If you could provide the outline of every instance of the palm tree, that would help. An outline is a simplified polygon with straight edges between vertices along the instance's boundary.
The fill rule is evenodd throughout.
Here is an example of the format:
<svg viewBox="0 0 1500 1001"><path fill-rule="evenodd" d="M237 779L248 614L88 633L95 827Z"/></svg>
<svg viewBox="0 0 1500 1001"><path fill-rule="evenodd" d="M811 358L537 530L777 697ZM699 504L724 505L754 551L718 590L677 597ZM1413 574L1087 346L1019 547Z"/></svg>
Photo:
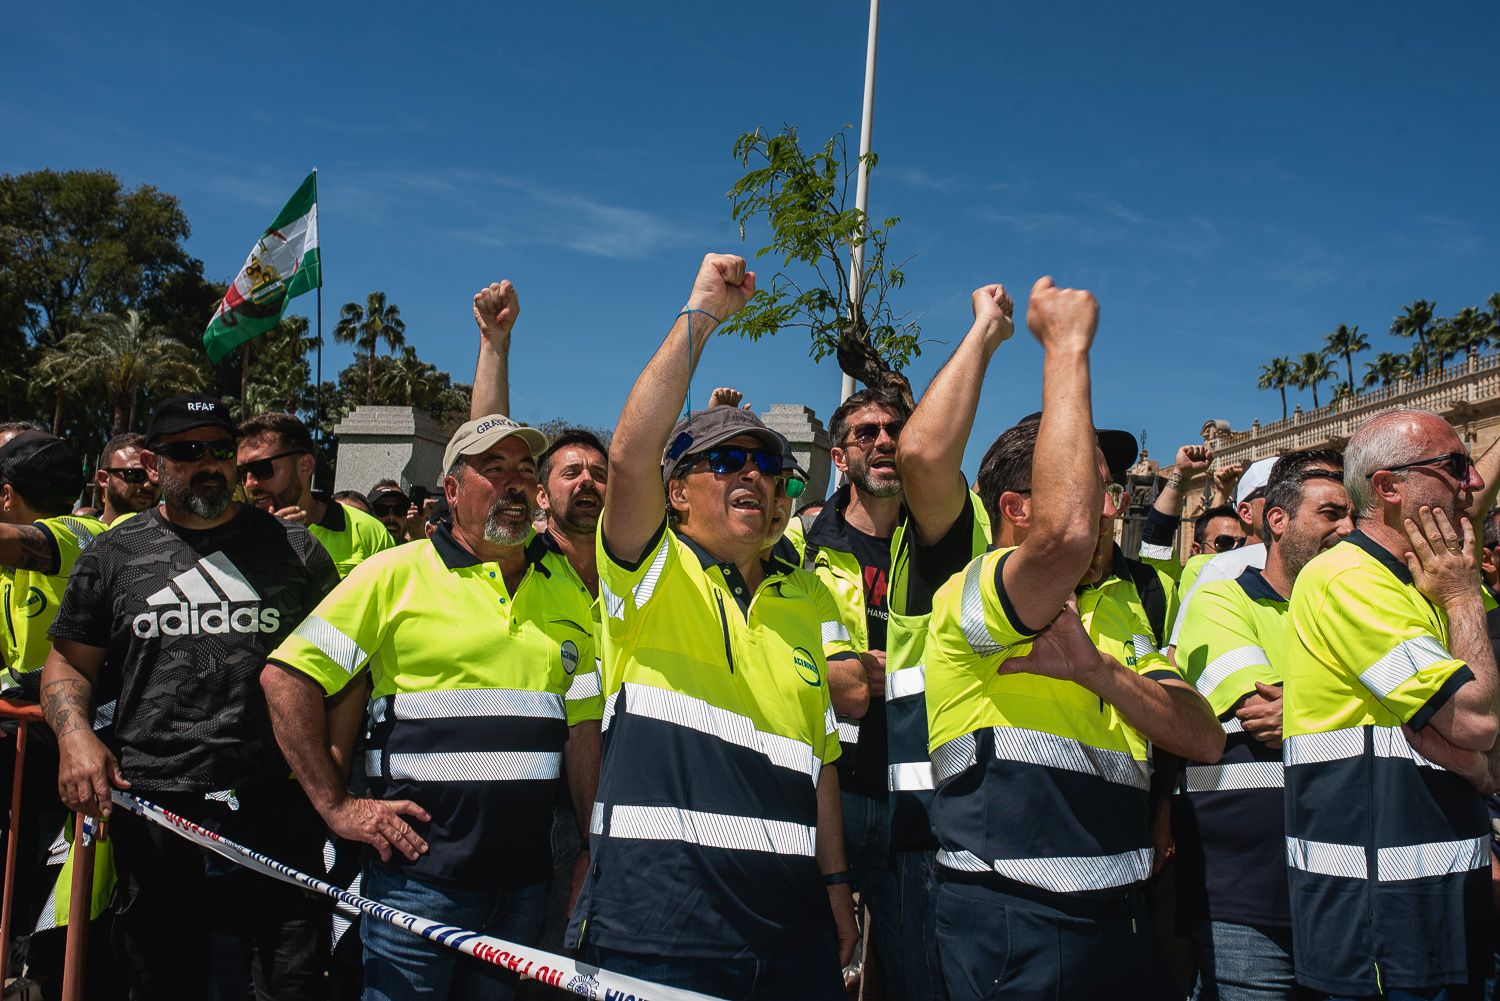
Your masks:
<svg viewBox="0 0 1500 1001"><path fill-rule="evenodd" d="M1287 419L1286 387L1294 384L1295 374L1293 364L1289 357L1276 357L1262 367L1257 385L1260 390L1276 389L1280 392L1283 420Z"/></svg>
<svg viewBox="0 0 1500 1001"><path fill-rule="evenodd" d="M1305 352L1300 357L1295 369L1294 377L1297 388L1312 388L1314 409L1319 407L1317 388L1320 383L1335 377L1335 372L1326 352Z"/></svg>
<svg viewBox="0 0 1500 1001"><path fill-rule="evenodd" d="M1325 340L1328 352L1345 360L1348 379L1347 384L1352 391L1354 384L1352 365L1352 355L1370 349L1370 344L1367 338L1359 329L1358 324L1351 328L1341 323L1334 331L1327 335Z"/></svg>
<svg viewBox="0 0 1500 1001"><path fill-rule="evenodd" d="M1468 354L1472 354L1482 351L1492 343L1496 333L1496 321L1491 315L1474 307L1465 307L1449 321L1459 349Z"/></svg>
<svg viewBox="0 0 1500 1001"><path fill-rule="evenodd" d="M1429 349L1431 356L1440 372L1445 368L1447 363L1460 352L1464 350L1460 335L1452 320L1445 318L1439 318L1433 324L1428 334Z"/></svg>
<svg viewBox="0 0 1500 1001"><path fill-rule="evenodd" d="M383 398L397 400L403 405L425 407L444 387L443 374L435 366L420 359L412 347L404 346L400 354L383 365L377 385Z"/></svg>
<svg viewBox="0 0 1500 1001"><path fill-rule="evenodd" d="M1410 358L1402 353L1381 352L1374 361L1366 363L1366 373L1363 380L1363 386L1367 388L1377 385L1388 387L1400 379L1410 375Z"/></svg>
<svg viewBox="0 0 1500 1001"><path fill-rule="evenodd" d="M1429 328L1434 316L1435 303L1420 299L1402 307L1402 313L1393 320L1390 331L1393 335L1401 337L1416 337L1420 350L1419 354L1414 353L1413 359L1417 366L1413 374L1420 374L1425 371L1428 354L1428 336Z"/></svg>
<svg viewBox="0 0 1500 1001"><path fill-rule="evenodd" d="M35 374L65 395L101 394L112 408L112 435L134 428L138 406L144 392L167 393L199 388L202 377L191 348L156 327L147 325L139 312L130 309L124 317L103 313L89 320L82 329L69 334L42 355Z"/></svg>
<svg viewBox="0 0 1500 1001"><path fill-rule="evenodd" d="M405 326L400 317L399 307L388 303L385 292L370 292L365 307L351 301L342 307L339 320L334 330L336 342L354 344L366 357L366 391L364 403L372 403L375 395L375 361L377 349L382 341L393 352L405 345Z"/></svg>

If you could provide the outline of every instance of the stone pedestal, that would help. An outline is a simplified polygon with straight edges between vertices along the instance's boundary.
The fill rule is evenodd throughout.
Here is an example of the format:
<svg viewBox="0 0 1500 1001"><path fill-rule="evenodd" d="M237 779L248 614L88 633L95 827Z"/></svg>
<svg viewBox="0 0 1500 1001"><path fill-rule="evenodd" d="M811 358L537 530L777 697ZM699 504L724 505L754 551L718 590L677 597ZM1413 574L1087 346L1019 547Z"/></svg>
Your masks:
<svg viewBox="0 0 1500 1001"><path fill-rule="evenodd" d="M333 429L339 440L336 461L335 491L352 490L366 494L379 479L398 479L404 491L420 485L436 492L443 474L442 455L450 437L426 412L403 406L362 406L358 407Z"/></svg>
<svg viewBox="0 0 1500 1001"><path fill-rule="evenodd" d="M809 473L809 482L804 493L793 505L799 507L815 499L826 497L830 481L831 466L830 455L831 438L813 410L804 406L791 404L775 404L759 415L766 425L787 438L799 463Z"/></svg>

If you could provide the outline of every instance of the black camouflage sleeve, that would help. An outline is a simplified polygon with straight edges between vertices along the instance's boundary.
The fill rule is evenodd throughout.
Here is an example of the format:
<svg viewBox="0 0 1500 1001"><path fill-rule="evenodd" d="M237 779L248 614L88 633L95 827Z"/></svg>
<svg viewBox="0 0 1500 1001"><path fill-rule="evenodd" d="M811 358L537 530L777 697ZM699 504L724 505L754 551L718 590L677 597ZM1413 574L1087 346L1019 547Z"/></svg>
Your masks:
<svg viewBox="0 0 1500 1001"><path fill-rule="evenodd" d="M111 618L108 603L108 584L105 569L106 545L90 545L78 557L71 572L57 616L49 629L49 636L55 639L69 640L101 648L109 647Z"/></svg>

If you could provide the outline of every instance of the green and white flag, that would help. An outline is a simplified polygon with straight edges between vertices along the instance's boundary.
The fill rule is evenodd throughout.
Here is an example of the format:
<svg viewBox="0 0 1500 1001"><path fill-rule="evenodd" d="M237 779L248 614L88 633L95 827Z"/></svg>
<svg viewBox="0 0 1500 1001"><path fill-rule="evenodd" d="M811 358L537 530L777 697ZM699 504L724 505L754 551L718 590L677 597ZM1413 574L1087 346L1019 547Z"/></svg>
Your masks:
<svg viewBox="0 0 1500 1001"><path fill-rule="evenodd" d="M203 335L205 350L215 365L240 346L274 328L279 323L290 299L321 286L321 275L317 218L316 171L309 175L254 246Z"/></svg>

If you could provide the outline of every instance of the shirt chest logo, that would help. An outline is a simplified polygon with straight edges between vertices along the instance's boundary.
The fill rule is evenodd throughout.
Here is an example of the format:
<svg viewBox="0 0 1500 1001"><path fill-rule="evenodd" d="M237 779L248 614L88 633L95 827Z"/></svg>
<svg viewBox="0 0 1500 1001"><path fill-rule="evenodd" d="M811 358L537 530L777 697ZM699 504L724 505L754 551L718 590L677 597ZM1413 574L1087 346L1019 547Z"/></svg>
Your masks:
<svg viewBox="0 0 1500 1001"><path fill-rule="evenodd" d="M566 674L570 675L574 674L578 666L579 654L576 644L570 640L564 640L561 645L561 657L563 668Z"/></svg>
<svg viewBox="0 0 1500 1001"><path fill-rule="evenodd" d="M814 655L803 647L795 647L792 652L792 658L793 664L800 678L806 683L812 686L817 687L821 685L821 677Z"/></svg>
<svg viewBox="0 0 1500 1001"><path fill-rule="evenodd" d="M137 637L274 633L280 628L280 609L262 608L259 595L240 571L220 552L199 560L196 565L174 577L167 586L148 596L145 602L153 608L134 616L132 630Z"/></svg>

